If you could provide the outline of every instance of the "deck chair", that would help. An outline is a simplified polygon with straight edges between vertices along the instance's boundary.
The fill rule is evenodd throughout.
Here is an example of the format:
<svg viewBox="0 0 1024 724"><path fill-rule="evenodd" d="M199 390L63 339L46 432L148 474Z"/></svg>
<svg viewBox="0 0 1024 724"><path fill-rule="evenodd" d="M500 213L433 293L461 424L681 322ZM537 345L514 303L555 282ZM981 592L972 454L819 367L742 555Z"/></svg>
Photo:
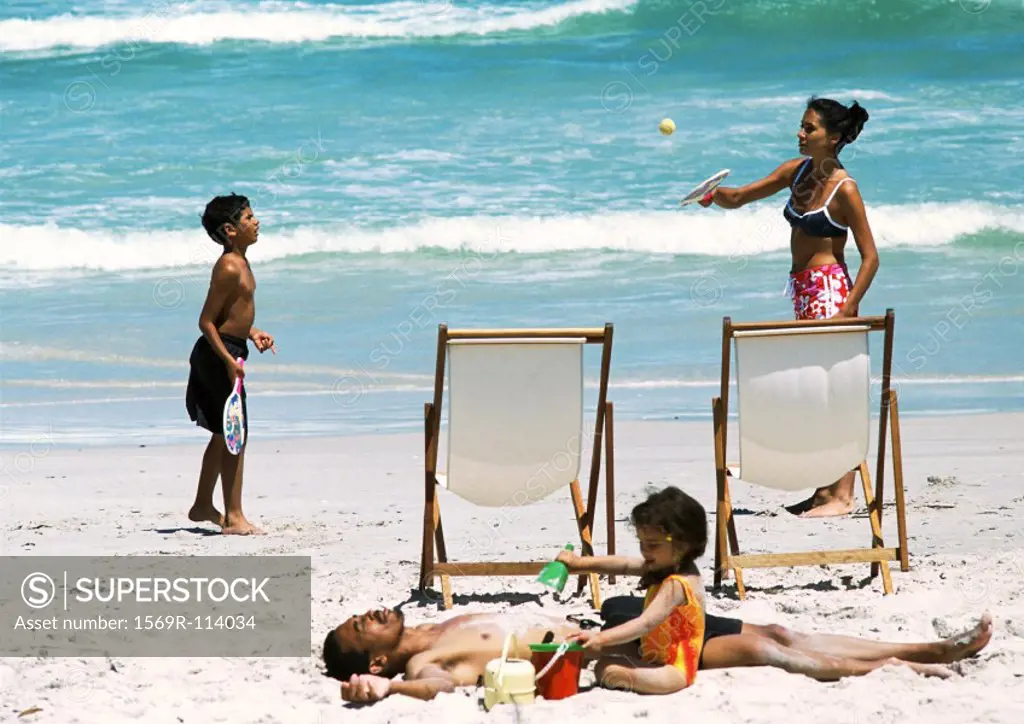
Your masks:
<svg viewBox="0 0 1024 724"><path fill-rule="evenodd" d="M723 319L721 393L712 400L717 491L714 590L719 590L724 573L732 571L740 599L746 598L742 569L844 563L870 562L872 578L881 570L885 595L893 591L888 561L899 560L902 572L909 570L897 394L890 386L894 321L893 309L884 316L820 320L733 324L728 316ZM834 482L851 470L860 473L872 535L870 547L839 550L741 555L732 512L729 478L785 491L814 488ZM871 391L869 333L884 330L884 342L875 491L873 495L867 460L870 430ZM899 547L884 547L882 521L887 422L890 426ZM740 462L726 463L731 341L735 343Z"/></svg>
<svg viewBox="0 0 1024 724"><path fill-rule="evenodd" d="M593 555L592 535L603 441L606 447L606 507L609 555L614 552L614 494L612 405L607 398L613 327L582 329L451 330L441 323L438 334L433 401L425 404L425 504L419 589L422 593L440 576L445 609L453 607L450 576L535 576L549 560L522 562L448 561L439 507L438 488L442 488L478 506L513 509L532 504L568 487L580 538L582 555ZM578 477L585 445L583 375L584 345L600 343L603 349L590 470L588 498L584 508ZM438 470L445 363L448 367L448 440L445 470ZM600 609L601 599L597 574L579 575L577 596L589 580L594 608Z"/></svg>

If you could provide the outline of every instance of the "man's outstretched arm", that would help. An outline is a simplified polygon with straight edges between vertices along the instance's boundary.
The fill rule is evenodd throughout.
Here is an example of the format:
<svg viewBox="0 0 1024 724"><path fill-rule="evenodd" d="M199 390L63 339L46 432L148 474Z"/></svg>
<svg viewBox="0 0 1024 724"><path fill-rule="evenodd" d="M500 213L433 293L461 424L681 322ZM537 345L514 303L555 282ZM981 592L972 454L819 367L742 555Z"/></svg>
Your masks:
<svg viewBox="0 0 1024 724"><path fill-rule="evenodd" d="M423 668L415 678L392 682L391 692L400 694L424 700L431 700L439 693L449 693L454 691L456 687L456 680L449 672L435 665L430 665Z"/></svg>
<svg viewBox="0 0 1024 724"><path fill-rule="evenodd" d="M388 678L369 674L365 675L355 675L347 682L341 682L341 692L343 700L364 703L376 702L393 694L400 694L423 700L431 700L439 693L453 691L458 684L455 677L450 673L436 664L428 664L416 666L410 661L405 680L392 680Z"/></svg>

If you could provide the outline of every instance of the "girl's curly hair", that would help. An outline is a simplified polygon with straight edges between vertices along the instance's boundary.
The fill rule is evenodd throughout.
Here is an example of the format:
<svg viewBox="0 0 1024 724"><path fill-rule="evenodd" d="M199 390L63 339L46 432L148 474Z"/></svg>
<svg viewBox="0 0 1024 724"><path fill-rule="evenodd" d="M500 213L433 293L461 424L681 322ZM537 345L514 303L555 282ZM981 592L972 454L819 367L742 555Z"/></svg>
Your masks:
<svg viewBox="0 0 1024 724"><path fill-rule="evenodd" d="M683 558L675 570L645 573L640 582L640 588L646 588L662 580L673 573L681 571L705 553L708 537L708 529L706 511L696 499L674 486L670 486L652 494L644 501L634 507L631 513L630 522L634 529L645 527L660 529L671 537L673 545L682 547L685 551Z"/></svg>

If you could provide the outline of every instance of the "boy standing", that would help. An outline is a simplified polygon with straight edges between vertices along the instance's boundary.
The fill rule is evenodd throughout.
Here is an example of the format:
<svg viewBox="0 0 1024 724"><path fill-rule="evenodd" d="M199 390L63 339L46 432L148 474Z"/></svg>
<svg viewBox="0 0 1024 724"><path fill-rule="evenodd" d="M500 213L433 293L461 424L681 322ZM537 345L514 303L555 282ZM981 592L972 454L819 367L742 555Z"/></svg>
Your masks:
<svg viewBox="0 0 1024 724"><path fill-rule="evenodd" d="M195 502L188 514L191 521L209 521L221 526L224 534L250 535L264 533L245 518L242 509L241 496L245 447L237 457L228 451L223 437L222 416L224 405L233 388L237 377L244 377L244 369L236 362L236 358L248 359L248 339L252 340L258 351L276 350L272 336L252 326L255 315L255 280L246 256L247 249L257 241L259 225L245 196L232 195L215 197L205 208L202 223L209 236L223 247L223 253L213 267L210 286L198 325L202 334L196 342L190 355L190 373L186 395L186 406L190 419L213 433L203 457ZM213 494L219 474L222 481L225 515L221 515L213 503ZM242 387L242 409L246 411L246 393ZM248 436L246 415L246 448Z"/></svg>

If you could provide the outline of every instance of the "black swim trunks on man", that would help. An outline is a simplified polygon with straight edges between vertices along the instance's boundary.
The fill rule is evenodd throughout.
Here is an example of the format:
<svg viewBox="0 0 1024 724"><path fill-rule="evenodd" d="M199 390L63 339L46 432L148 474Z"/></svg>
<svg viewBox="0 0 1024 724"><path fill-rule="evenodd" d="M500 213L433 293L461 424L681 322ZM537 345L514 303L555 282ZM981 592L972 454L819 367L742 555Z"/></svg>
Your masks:
<svg viewBox="0 0 1024 724"><path fill-rule="evenodd" d="M193 347L190 357L190 372L186 394L186 409L191 420L199 426L217 435L223 435L223 412L224 406L233 389L224 361L219 357L205 336L200 336ZM235 358L248 359L249 350L247 340L221 333L221 338L228 352ZM241 393L245 433L248 437L246 398L245 384Z"/></svg>

